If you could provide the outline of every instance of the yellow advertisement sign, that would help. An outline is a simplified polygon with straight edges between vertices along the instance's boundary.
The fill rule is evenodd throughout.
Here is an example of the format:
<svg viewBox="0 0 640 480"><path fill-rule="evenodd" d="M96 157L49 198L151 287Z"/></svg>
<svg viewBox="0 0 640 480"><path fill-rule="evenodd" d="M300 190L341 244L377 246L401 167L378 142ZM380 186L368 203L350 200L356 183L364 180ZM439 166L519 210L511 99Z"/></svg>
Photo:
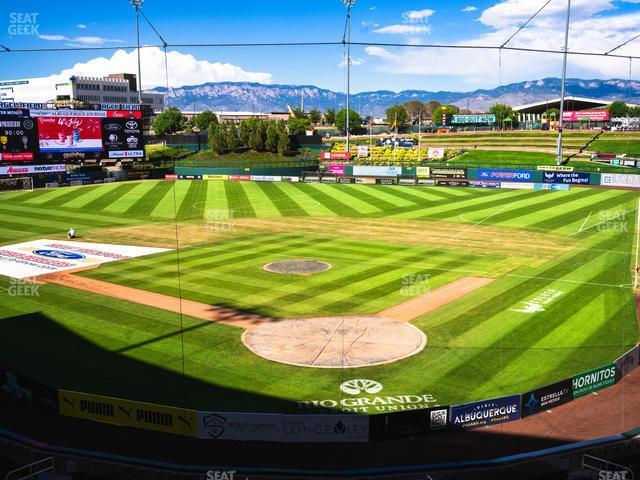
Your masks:
<svg viewBox="0 0 640 480"><path fill-rule="evenodd" d="M416 167L416 173L417 177L429 177L430 175L430 167Z"/></svg>
<svg viewBox="0 0 640 480"><path fill-rule="evenodd" d="M203 180L228 180L229 175L213 174L211 175L203 175Z"/></svg>
<svg viewBox="0 0 640 480"><path fill-rule="evenodd" d="M569 172L573 172L575 167L571 166L561 165L538 165L536 170L543 171L554 171Z"/></svg>
<svg viewBox="0 0 640 480"><path fill-rule="evenodd" d="M191 410L102 396L64 390L58 390L59 413L63 415L116 425L196 437L197 433L197 411Z"/></svg>

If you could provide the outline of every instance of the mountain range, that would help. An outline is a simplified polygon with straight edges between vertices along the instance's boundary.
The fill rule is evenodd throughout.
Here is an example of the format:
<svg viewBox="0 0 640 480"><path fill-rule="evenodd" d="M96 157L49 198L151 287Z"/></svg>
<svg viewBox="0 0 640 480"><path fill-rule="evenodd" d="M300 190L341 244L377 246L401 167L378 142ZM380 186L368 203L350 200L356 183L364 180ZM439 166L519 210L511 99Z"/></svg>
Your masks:
<svg viewBox="0 0 640 480"><path fill-rule="evenodd" d="M169 89L168 105L176 107L184 112L209 110L218 111L271 112L287 110L287 105L298 108L304 103L305 110L333 108L337 110L345 107L346 95L342 92L337 92L310 85L285 85L242 82L217 82ZM497 102L515 106L544 100L560 96L561 80L557 78L547 78L539 80L514 83L491 89L481 89L469 92L460 92L416 90L407 90L396 92L385 90L363 92L351 95L351 108L365 115L383 116L386 108L391 105L416 100L423 102L436 100L444 104L454 104L462 108L482 113ZM630 103L640 103L640 81L617 79L602 80L598 79L587 80L572 78L566 81L567 95L585 97L612 101L621 100ZM153 92L166 94L166 87L156 87Z"/></svg>

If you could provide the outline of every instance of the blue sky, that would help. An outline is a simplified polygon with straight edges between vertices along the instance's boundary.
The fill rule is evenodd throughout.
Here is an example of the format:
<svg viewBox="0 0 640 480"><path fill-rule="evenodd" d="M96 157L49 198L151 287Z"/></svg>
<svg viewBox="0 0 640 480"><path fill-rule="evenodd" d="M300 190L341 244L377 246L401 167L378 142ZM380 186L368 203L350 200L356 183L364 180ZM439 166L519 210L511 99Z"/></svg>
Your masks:
<svg viewBox="0 0 640 480"><path fill-rule="evenodd" d="M174 43L239 42L338 41L342 36L346 10L340 0L301 1L297 0L194 2L192 8L176 8L177 2L162 0L146 0L143 10L167 40ZM560 55L503 52L501 70L496 51L442 50L371 46L352 48L352 90L357 91L385 89L468 90L493 87L499 84L560 75ZM358 0L353 9L352 40L366 42L499 45L529 16L543 4L544 0L451 0L447 2ZM310 84L335 90L345 90L344 59L342 46L323 47L199 48L170 48L170 79L172 85L197 84L209 81L232 80L251 80L269 83ZM46 2L42 1L4 0L0 6L0 43L10 48L46 48L78 45L122 47L135 44L134 10L127 0ZM604 51L640 33L640 0L574 0L570 49ZM126 52L104 51L49 53L0 54L0 80L73 73L98 74L125 69L135 71L135 60L132 50ZM511 45L560 49L566 0L553 0L535 21L512 41ZM629 61L588 57L571 57L569 75L585 78L629 77ZM164 84L163 58L160 51L148 50L143 56L143 84L146 88ZM153 31L142 22L142 43L159 43ZM640 39L619 52L629 54L640 52ZM640 59L632 70L632 78L640 78Z"/></svg>

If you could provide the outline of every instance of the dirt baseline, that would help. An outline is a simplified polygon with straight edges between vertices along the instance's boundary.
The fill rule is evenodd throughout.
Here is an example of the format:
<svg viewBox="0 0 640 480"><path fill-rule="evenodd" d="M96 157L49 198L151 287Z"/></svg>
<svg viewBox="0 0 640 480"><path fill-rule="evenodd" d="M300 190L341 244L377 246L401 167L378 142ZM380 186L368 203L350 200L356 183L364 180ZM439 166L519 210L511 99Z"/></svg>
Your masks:
<svg viewBox="0 0 640 480"><path fill-rule="evenodd" d="M492 278L464 277L442 287L411 299L374 315L346 316L288 319L279 319L247 313L111 283L67 273L39 276L39 281L55 284L116 298L205 320L243 328L245 332L242 337L244 344L257 355L272 361L307 367L326 368L363 367L389 363L417 354L425 348L427 341L425 334L408 322L472 292L492 281Z"/></svg>

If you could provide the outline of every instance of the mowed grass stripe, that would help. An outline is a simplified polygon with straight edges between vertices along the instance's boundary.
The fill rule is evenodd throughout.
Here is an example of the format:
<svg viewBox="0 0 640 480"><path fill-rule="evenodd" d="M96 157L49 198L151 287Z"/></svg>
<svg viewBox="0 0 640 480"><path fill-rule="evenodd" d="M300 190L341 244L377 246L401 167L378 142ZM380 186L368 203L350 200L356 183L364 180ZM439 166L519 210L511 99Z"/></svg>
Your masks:
<svg viewBox="0 0 640 480"><path fill-rule="evenodd" d="M227 200L228 208L233 211L235 217L244 218L256 218L256 213L240 182L232 181L225 181L224 184Z"/></svg>
<svg viewBox="0 0 640 480"><path fill-rule="evenodd" d="M115 202L120 202L125 194L139 186L141 183L127 183L125 184L117 185L115 188L109 189L93 200L85 204L82 208L88 211L100 211L104 209Z"/></svg>
<svg viewBox="0 0 640 480"><path fill-rule="evenodd" d="M229 210L228 201L224 185L228 181L220 180L210 180L208 183L207 195L205 201L205 208L207 209L220 211L223 210Z"/></svg>
<svg viewBox="0 0 640 480"><path fill-rule="evenodd" d="M439 209L462 205L467 205L487 200L489 198L495 198L497 194L499 199L501 194L506 198L509 193L503 192L484 191L484 194L480 195L480 190L476 190L477 194L473 196L467 196L460 198L440 198L434 201L429 201L422 205L398 208L384 213L386 217L397 218L411 218L416 217L425 212L435 209ZM436 191L436 187L429 187L431 191Z"/></svg>
<svg viewBox="0 0 640 480"><path fill-rule="evenodd" d="M338 216L361 217L362 215L358 211L325 192L322 188L312 188L316 185L310 184L305 184L291 183L293 187L301 192L306 194L315 200ZM319 185L316 187L326 187L326 185Z"/></svg>
<svg viewBox="0 0 640 480"><path fill-rule="evenodd" d="M278 188L294 201L308 214L315 217L320 216L335 216L335 213L312 197L311 195L304 190L296 188L297 183L287 183L289 182L277 184Z"/></svg>
<svg viewBox="0 0 640 480"><path fill-rule="evenodd" d="M153 210L162 200L172 187L172 182L159 181L152 186L151 190L141 197L132 205L126 210L127 214L144 217L149 215Z"/></svg>
<svg viewBox="0 0 640 480"><path fill-rule="evenodd" d="M177 215L178 220L203 218L204 214L204 209L207 195L207 191L209 187L209 182L201 180L193 180L189 186L188 190L185 195L181 190L182 195L178 196L178 190L176 190L176 198L182 199ZM170 191L171 199L171 203L173 203L173 190ZM171 188L178 188L179 181L177 182Z"/></svg>
<svg viewBox="0 0 640 480"><path fill-rule="evenodd" d="M259 182L258 186L267 197L270 198L274 205L282 216L308 216L310 215L297 204L284 190L280 188L280 184L275 182Z"/></svg>
<svg viewBox="0 0 640 480"><path fill-rule="evenodd" d="M386 186L380 185L378 187L380 191L386 193L391 198L398 198L406 201L408 203L404 205L399 205L392 200L389 200L396 206L409 206L413 205L422 207L428 205L429 202L434 200L434 198L439 198L429 195L417 195L415 189L410 189L405 186Z"/></svg>
<svg viewBox="0 0 640 480"><path fill-rule="evenodd" d="M366 191L365 189L359 186L343 185L336 185L335 188L357 199L367 203L378 210L388 210L396 207L399 205L391 203L384 199L382 195L376 195Z"/></svg>
<svg viewBox="0 0 640 480"><path fill-rule="evenodd" d="M149 216L156 218L175 219L178 211L185 199L188 189L190 185L189 181L166 181L167 183L171 183L172 187L154 209Z"/></svg>
<svg viewBox="0 0 640 480"><path fill-rule="evenodd" d="M282 215L271 198L262 190L261 185L264 182L242 182L241 187L244 189L247 196L250 200L257 218L280 218Z"/></svg>

